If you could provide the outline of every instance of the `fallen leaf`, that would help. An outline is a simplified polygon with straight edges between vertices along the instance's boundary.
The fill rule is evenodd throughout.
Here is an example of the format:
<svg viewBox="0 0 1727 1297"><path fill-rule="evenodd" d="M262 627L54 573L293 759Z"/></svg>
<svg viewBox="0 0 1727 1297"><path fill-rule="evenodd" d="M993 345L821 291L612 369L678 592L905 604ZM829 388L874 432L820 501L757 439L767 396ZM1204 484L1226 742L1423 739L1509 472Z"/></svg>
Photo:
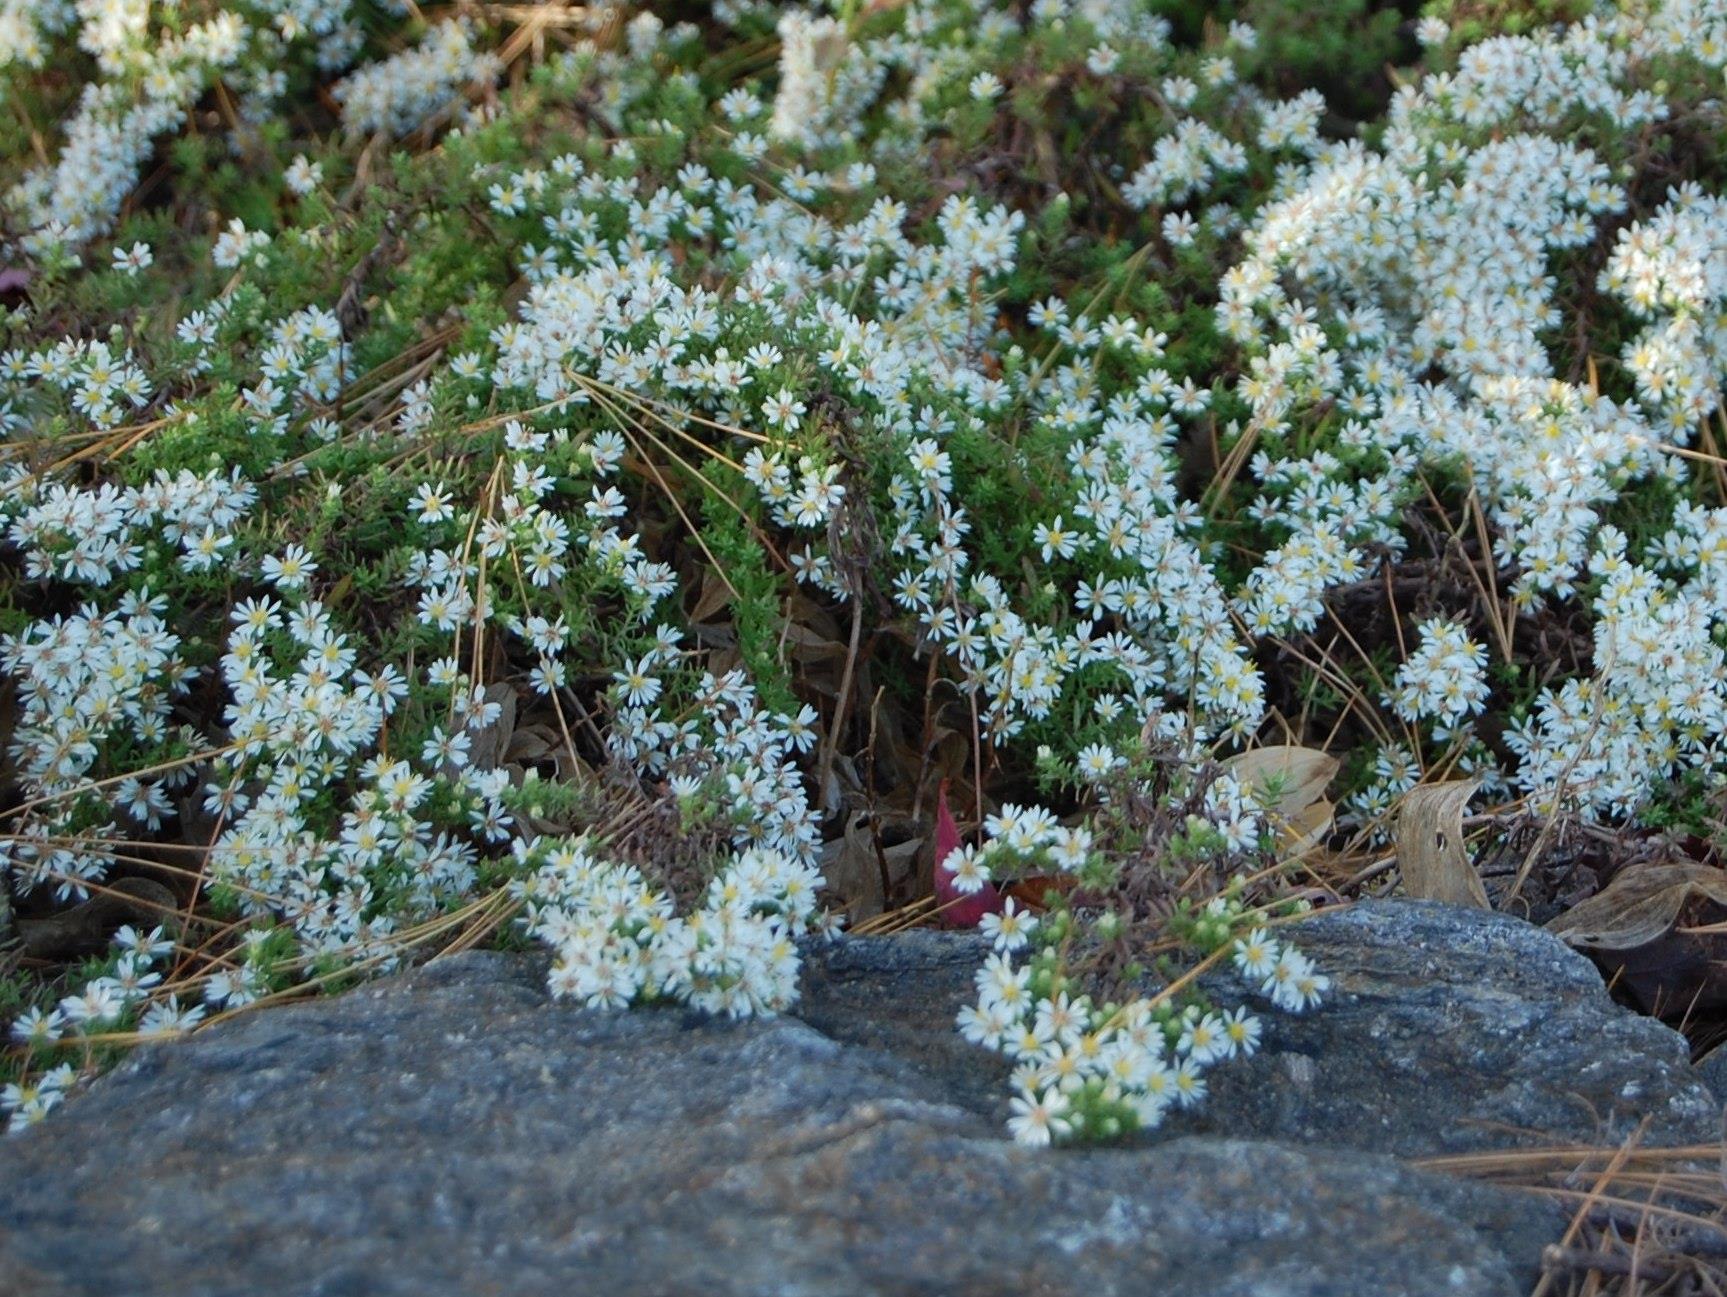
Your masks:
<svg viewBox="0 0 1727 1297"><path fill-rule="evenodd" d="M801 591L794 590L785 601L785 617L794 624L807 627L821 638L829 640L836 640L844 638L839 622L825 609Z"/></svg>
<svg viewBox="0 0 1727 1297"><path fill-rule="evenodd" d="M323 602L326 607L338 607L352 591L353 583L352 574L348 573L340 577L337 581L323 597Z"/></svg>
<svg viewBox="0 0 1727 1297"><path fill-rule="evenodd" d="M1409 896L1484 909L1491 908L1483 885L1464 847L1463 811L1480 782L1458 780L1417 786L1404 796L1397 821L1395 846L1405 893Z"/></svg>
<svg viewBox="0 0 1727 1297"><path fill-rule="evenodd" d="M1320 843L1331 829L1335 810L1334 803L1323 797L1288 817L1280 817L1278 825L1280 832L1277 851L1280 858L1291 859L1303 856Z"/></svg>
<svg viewBox="0 0 1727 1297"><path fill-rule="evenodd" d="M104 885L88 899L68 909L43 918L17 920L17 928L26 954L37 959L68 959L90 956L108 948L113 932L126 923L154 927L159 925L177 934L179 930L178 901L168 887L147 878L124 877Z"/></svg>
<svg viewBox="0 0 1727 1297"><path fill-rule="evenodd" d="M1224 761L1222 766L1258 799L1271 798L1265 809L1285 820L1293 820L1299 812L1319 801L1340 767L1337 759L1320 750L1293 745L1271 745L1250 750Z"/></svg>
<svg viewBox="0 0 1727 1297"><path fill-rule="evenodd" d="M1727 876L1718 865L1682 860L1631 864L1620 871L1606 889L1547 924L1551 931L1592 958L1606 979L1651 1015L1686 1018L1727 1008L1727 935Z"/></svg>
<svg viewBox="0 0 1727 1297"><path fill-rule="evenodd" d="M1550 922L1546 927L1571 945L1594 950L1619 951L1640 947L1667 935L1674 927L1688 902L1697 897L1727 906L1727 873L1718 867L1690 861L1633 864L1620 871L1606 888Z"/></svg>
<svg viewBox="0 0 1727 1297"><path fill-rule="evenodd" d="M1062 875L1041 875L1018 880L1007 884L1001 889L1005 897L1012 899L1020 909L1042 911L1048 909L1052 895L1065 895L1076 888L1078 880L1072 876Z"/></svg>
<svg viewBox="0 0 1727 1297"><path fill-rule="evenodd" d="M704 623L734 601L736 596L717 575L712 568L704 569L701 594L694 608L688 616L691 623Z"/></svg>
<svg viewBox="0 0 1727 1297"><path fill-rule="evenodd" d="M882 885L882 869L885 860L889 885L894 885L911 874L925 839L917 837L883 848L879 854L867 812L856 811L848 819L843 837L827 844L822 849L820 865L826 887L844 906L849 922L854 923L878 914L885 908Z"/></svg>
<svg viewBox="0 0 1727 1297"><path fill-rule="evenodd" d="M0 880L0 977L9 976L22 958L24 945L13 918L9 888L4 880Z"/></svg>
<svg viewBox="0 0 1727 1297"><path fill-rule="evenodd" d="M810 53L816 72L825 74L837 68L844 59L849 45L849 38L844 26L834 29L822 29L814 32L810 39Z"/></svg>
<svg viewBox="0 0 1727 1297"><path fill-rule="evenodd" d="M504 757L505 762L526 766L534 764L550 755L562 742L561 735L549 725L544 723L534 723L520 726L511 733Z"/></svg>
<svg viewBox="0 0 1727 1297"><path fill-rule="evenodd" d="M846 645L835 640L827 639L809 628L793 623L787 623L782 629L782 638L789 647L791 657L802 664L832 658L843 658L847 651Z"/></svg>

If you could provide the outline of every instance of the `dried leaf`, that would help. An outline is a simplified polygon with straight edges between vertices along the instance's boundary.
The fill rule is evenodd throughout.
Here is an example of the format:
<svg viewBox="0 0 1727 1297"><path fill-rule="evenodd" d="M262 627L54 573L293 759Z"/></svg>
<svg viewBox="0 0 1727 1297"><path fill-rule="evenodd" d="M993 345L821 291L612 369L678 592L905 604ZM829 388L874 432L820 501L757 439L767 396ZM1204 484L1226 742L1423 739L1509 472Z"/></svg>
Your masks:
<svg viewBox="0 0 1727 1297"><path fill-rule="evenodd" d="M849 45L849 37L844 27L834 29L824 29L814 32L810 39L810 52L816 72L825 74L837 68L844 59Z"/></svg>
<svg viewBox="0 0 1727 1297"><path fill-rule="evenodd" d="M1624 951L1655 941L1672 930L1689 900L1702 897L1727 906L1727 873L1720 868L1692 861L1632 864L1619 872L1605 889L1550 922L1546 927L1571 945L1594 950Z"/></svg>
<svg viewBox="0 0 1727 1297"><path fill-rule="evenodd" d="M1323 797L1289 817L1280 819L1278 826L1279 832L1278 853L1281 858L1290 859L1301 857L1323 840L1331 828L1335 811L1334 803Z"/></svg>
<svg viewBox="0 0 1727 1297"><path fill-rule="evenodd" d="M562 743L562 739L558 732L544 722L519 726L511 735L503 760L508 763L531 765L543 759Z"/></svg>
<svg viewBox="0 0 1727 1297"><path fill-rule="evenodd" d="M88 956L106 949L115 930L127 923L152 927L161 925L173 932L179 932L178 901L172 892L161 883L141 877L124 877L104 885L87 900L71 908L43 918L17 920L17 928L26 954L36 959L66 959Z"/></svg>
<svg viewBox="0 0 1727 1297"><path fill-rule="evenodd" d="M1222 767L1258 798L1275 793L1275 799L1266 808L1285 820L1292 820L1303 810L1320 800L1339 767L1337 759L1320 750L1292 745L1273 745L1254 749L1224 761Z"/></svg>
<svg viewBox="0 0 1727 1297"><path fill-rule="evenodd" d="M938 727L926 760L928 772L939 781L947 780L963 806L975 802L975 781L967 777L973 764L973 750L969 738L957 732Z"/></svg>
<svg viewBox="0 0 1727 1297"><path fill-rule="evenodd" d="M704 623L732 602L735 597L732 592L710 567L704 571L701 595L689 616L690 623Z"/></svg>
<svg viewBox="0 0 1727 1297"><path fill-rule="evenodd" d="M520 784L530 770L556 783L575 783L592 786L596 772L572 749L572 744L551 708L539 707L529 714L532 718L517 725L510 734L499 764L511 774L512 782ZM537 832L568 831L569 824L556 829L535 825Z"/></svg>
<svg viewBox="0 0 1727 1297"><path fill-rule="evenodd" d="M1480 784L1477 780L1458 780L1418 786L1405 795L1397 821L1396 849L1404 890L1408 896L1485 909L1491 908L1483 885L1464 847L1463 816L1465 806Z"/></svg>
<svg viewBox="0 0 1727 1297"><path fill-rule="evenodd" d="M326 607L338 607L352 591L353 583L352 573L348 573L341 576L324 596L323 601Z"/></svg>
<svg viewBox="0 0 1727 1297"><path fill-rule="evenodd" d="M1000 889L1005 897L1012 899L1020 909L1042 911L1048 908L1052 894L1065 895L1076 888L1078 880L1070 875L1037 875L1005 884Z"/></svg>
<svg viewBox="0 0 1727 1297"><path fill-rule="evenodd" d="M735 647L735 638L716 647L708 656L706 665L708 670L717 678L722 677L729 671L741 665L743 660L741 655Z"/></svg>
<svg viewBox="0 0 1727 1297"><path fill-rule="evenodd" d="M826 888L842 902L849 921L854 923L881 913L885 904L882 892L882 866L885 859L889 884L893 885L911 873L925 840L920 837L883 848L879 856L867 813L860 811L849 816L843 838L824 844L821 855L821 867Z"/></svg>
<svg viewBox="0 0 1727 1297"><path fill-rule="evenodd" d="M0 880L0 977L10 976L22 958L24 946L13 917L9 888L4 882Z"/></svg>
<svg viewBox="0 0 1727 1297"><path fill-rule="evenodd" d="M794 623L787 623L782 632L782 638L789 648L791 658L801 663L843 658L847 651L846 645L834 640L824 638L814 631Z"/></svg>
<svg viewBox="0 0 1727 1297"><path fill-rule="evenodd" d="M785 604L786 619L797 625L807 627L821 638L829 640L838 640L846 638L839 623L829 612L801 591L794 590L787 598Z"/></svg>

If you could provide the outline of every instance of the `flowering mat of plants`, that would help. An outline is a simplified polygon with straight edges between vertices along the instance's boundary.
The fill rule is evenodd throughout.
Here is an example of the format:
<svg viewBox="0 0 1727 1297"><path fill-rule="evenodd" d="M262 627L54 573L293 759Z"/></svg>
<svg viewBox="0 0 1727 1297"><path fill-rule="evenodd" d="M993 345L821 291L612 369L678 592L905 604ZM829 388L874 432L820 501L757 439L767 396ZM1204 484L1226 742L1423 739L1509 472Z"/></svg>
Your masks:
<svg viewBox="0 0 1727 1297"><path fill-rule="evenodd" d="M1542 921L1605 965L1626 995L1711 1044L1720 1031L1727 636L1727 232L1723 0L1439 0L1431 5L1285 0L904 0L644 6L357 0L0 0L0 656L3 1098L10 1127L26 1128L134 1044L475 944L548 950L550 992L605 1010L669 1002L740 1018L791 1006L808 942L934 924L981 928L994 942L955 1030L1010 1060L1010 1132L1028 1145L1118 1138L1203 1101L1210 1069L1256 1049L1265 1013L1323 1012L1331 975L1301 951L1300 913L1395 889ZM1199 986L1231 965L1252 996L1214 1003Z"/></svg>

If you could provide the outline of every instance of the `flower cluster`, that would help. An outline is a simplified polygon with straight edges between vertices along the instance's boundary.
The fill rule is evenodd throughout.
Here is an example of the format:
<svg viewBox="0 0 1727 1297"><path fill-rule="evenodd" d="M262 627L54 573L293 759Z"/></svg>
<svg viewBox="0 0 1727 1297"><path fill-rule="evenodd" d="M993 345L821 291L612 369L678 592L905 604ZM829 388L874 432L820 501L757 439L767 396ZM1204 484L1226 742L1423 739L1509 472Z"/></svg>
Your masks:
<svg viewBox="0 0 1727 1297"><path fill-rule="evenodd" d="M1391 704L1397 715L1408 721L1433 720L1448 730L1485 709L1488 691L1484 670L1488 659L1486 649L1472 641L1466 629L1454 621L1433 619L1418 627L1418 642L1396 674Z"/></svg>
<svg viewBox="0 0 1727 1297"><path fill-rule="evenodd" d="M475 49L468 24L461 18L435 26L422 44L361 68L335 87L332 93L343 106L346 121L357 131L403 134L422 125L431 116L454 105L465 86L491 84L503 70L494 53Z"/></svg>
<svg viewBox="0 0 1727 1297"><path fill-rule="evenodd" d="M1125 931L1120 914L1109 910L1091 926L1081 926L1073 909L1059 908L1041 916L1018 908L1011 899L983 921L995 951L975 975L977 999L960 1010L958 1025L965 1038L1013 1060L1010 1130L1021 1143L1041 1145L1073 1139L1104 1139L1157 1126L1172 1107L1192 1107L1206 1096L1206 1071L1215 1064L1254 1052L1260 1040L1261 1024L1244 1006L1226 1012L1168 989L1103 1001L1088 991L1071 966L1070 948L1087 940L1118 941ZM1320 1003L1330 983L1294 945L1273 939L1239 898L1222 894L1206 903L1188 926L1191 943L1215 962L1227 954L1240 976L1281 1011L1300 1013ZM957 887L975 892L991 878L1035 874L1081 879L1097 869L1097 852L1090 831L1061 826L1045 811L1008 806L985 825L989 835L981 848L965 848L954 868ZM1256 808L1241 806L1240 787L1226 778L1211 788L1222 815L1227 803L1256 834L1261 822ZM1227 851L1248 845L1224 843Z"/></svg>
<svg viewBox="0 0 1727 1297"><path fill-rule="evenodd" d="M31 579L55 578L103 587L140 568L146 557L148 535L155 529L177 549L180 568L195 572L211 566L232 543L232 529L245 517L256 497L255 487L234 471L195 474L183 468L171 477L161 469L148 484L122 490L110 483L82 490L55 482L45 484L22 475L13 480L10 498L0 504L0 516L10 519L6 538L23 553Z"/></svg>
<svg viewBox="0 0 1727 1297"><path fill-rule="evenodd" d="M152 46L138 39L140 10L131 4L110 7L127 18L114 29L105 29L100 14L84 28L90 44L110 55L131 46L123 77L87 84L65 130L65 137L54 164L30 169L6 197L35 232L25 245L42 253L59 246L76 247L108 231L158 137L174 127L211 81L239 61L249 32L235 12L222 12ZM59 25L52 20L28 31L20 47L29 59L41 35ZM28 23L18 8L6 10L16 24Z"/></svg>
<svg viewBox="0 0 1727 1297"><path fill-rule="evenodd" d="M1350 141L1318 149L1246 229L1247 256L1221 279L1218 324L1262 355L1265 368L1240 385L1260 436L1300 427L1319 402L1337 402L1348 414L1342 457L1311 461L1309 497L1349 507L1351 493L1372 488L1379 534L1344 538L1397 549L1405 538L1385 533L1386 510L1438 472L1463 471L1492 542L1494 565L1512 602L1502 620L1582 597L1601 576L1601 545L1628 559L1606 518L1641 483L1673 483L1680 468L1665 446L1688 447L1717 403L1721 258L1711 202L1696 186L1681 186L1657 211L1624 226L1597 283L1647 323L1621 350L1634 389L1617 396L1556 373L1553 331L1562 319L1554 267L1598 236L1602 219L1625 209L1634 198L1600 153L1564 138L1565 125L1585 116L1621 133L1664 118L1670 107L1651 85L1647 60L1684 50L1718 67L1719 50L1693 42L1717 20L1696 6L1674 5L1528 36L1493 38L1462 51L1455 71L1429 76L1394 100L1381 146ZM1680 721L1673 701L1645 709L1642 658L1601 652L1620 643L1627 609L1613 593L1595 597L1596 676L1545 685L1499 755L1471 743L1464 763L1494 786L1520 785L1547 806L1572 805L1590 815L1631 813L1688 759L1705 761L1694 737L1723 667L1717 649L1682 647L1688 707ZM1436 737L1448 741L1490 704L1481 631L1438 617L1412 643L1386 700L1400 719L1437 721ZM1359 553L1340 552L1322 512L1295 516L1275 493L1261 509L1294 533L1249 579L1248 590L1279 589L1298 611L1256 610L1255 630L1310 629L1326 611L1324 592L1360 578ZM1283 379L1288 353L1318 328L1333 346L1304 386ZM1254 467L1269 485L1287 481L1293 462L1262 455ZM1360 805L1380 805L1403 778L1387 769ZM1288 547L1323 556L1289 572ZM1671 534L1650 546L1645 565L1682 541ZM1689 614L1710 626L1720 614L1694 601ZM1658 630L1640 605L1634 622L1649 635ZM1639 702L1621 706L1630 670ZM1661 609L1680 591L1652 591ZM1499 640L1515 643L1515 620Z"/></svg>
<svg viewBox="0 0 1727 1297"><path fill-rule="evenodd" d="M128 924L115 932L112 955L104 971L89 979L78 993L64 996L54 1008L33 1008L12 1021L9 1035L15 1047L34 1052L50 1050L63 1041L81 1041L131 1022L142 1039L166 1038L197 1026L204 1016L203 1006L182 1006L172 993L154 1000L163 981L162 965L176 947L160 926L144 932ZM17 1133L48 1115L76 1085L77 1069L64 1061L39 1073L34 1079L9 1083L0 1090L0 1114L8 1115L8 1133Z"/></svg>
<svg viewBox="0 0 1727 1297"><path fill-rule="evenodd" d="M527 929L554 950L550 990L594 1008L615 1008L662 999L679 1000L705 1012L737 1017L776 1013L796 1000L799 961L795 940L815 922L819 877L809 865L774 849L750 848L722 867L709 883L699 907L683 915L633 867L595 858L589 843L581 840L540 838L531 848L517 842L525 877L513 887L524 902Z"/></svg>
<svg viewBox="0 0 1727 1297"><path fill-rule="evenodd" d="M1622 358L1636 381L1638 397L1657 428L1665 429L1669 439L1688 445L1700 423L1718 409L1720 377L1727 369L1727 238L1721 230L1727 211L1720 199L1706 196L1693 184L1686 184L1646 220L1622 229L1599 285L1620 297L1650 325L1626 344Z"/></svg>
<svg viewBox="0 0 1727 1297"><path fill-rule="evenodd" d="M79 791L107 748L124 737L149 751L167 740L173 698L185 692L195 673L181 655L181 641L161 618L167 602L146 593L125 596L111 613L87 605L76 613L36 623L20 636L0 638L0 663L17 682L20 712L8 753L38 804L17 820L0 856L22 890L49 885L59 899L87 897L88 884L105 876L111 857L107 843L119 830L106 816L118 809L146 827L159 825L166 798L160 786L127 779L116 790L115 804L93 823L87 810L65 796Z"/></svg>

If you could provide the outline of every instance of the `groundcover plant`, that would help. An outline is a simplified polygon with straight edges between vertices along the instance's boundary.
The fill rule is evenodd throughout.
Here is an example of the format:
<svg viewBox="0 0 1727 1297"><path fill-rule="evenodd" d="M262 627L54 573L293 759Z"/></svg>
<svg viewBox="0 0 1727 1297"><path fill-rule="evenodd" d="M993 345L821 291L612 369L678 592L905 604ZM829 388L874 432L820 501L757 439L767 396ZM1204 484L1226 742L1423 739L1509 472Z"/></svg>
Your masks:
<svg viewBox="0 0 1727 1297"><path fill-rule="evenodd" d="M1421 782L1474 780L1490 831L1535 857L1582 826L1703 829L1714 821L1727 699L1727 474L1719 457L1727 266L1720 169L1727 2L1378 9L1364 3L930 0L653 7L0 0L5 271L0 272L0 622L8 757L1 860L24 926L122 891L139 912L97 950L39 954L0 983L9 1034L0 1104L20 1130L130 1044L479 941L548 948L552 992L601 1009L674 1001L737 1017L789 1007L809 941L957 918L994 943L956 1029L1012 1060L1011 1132L1028 1144L1115 1137L1203 1099L1209 1067L1256 1048L1260 1013L1310 1011L1330 986L1283 920L1365 884L1401 798Z"/></svg>

